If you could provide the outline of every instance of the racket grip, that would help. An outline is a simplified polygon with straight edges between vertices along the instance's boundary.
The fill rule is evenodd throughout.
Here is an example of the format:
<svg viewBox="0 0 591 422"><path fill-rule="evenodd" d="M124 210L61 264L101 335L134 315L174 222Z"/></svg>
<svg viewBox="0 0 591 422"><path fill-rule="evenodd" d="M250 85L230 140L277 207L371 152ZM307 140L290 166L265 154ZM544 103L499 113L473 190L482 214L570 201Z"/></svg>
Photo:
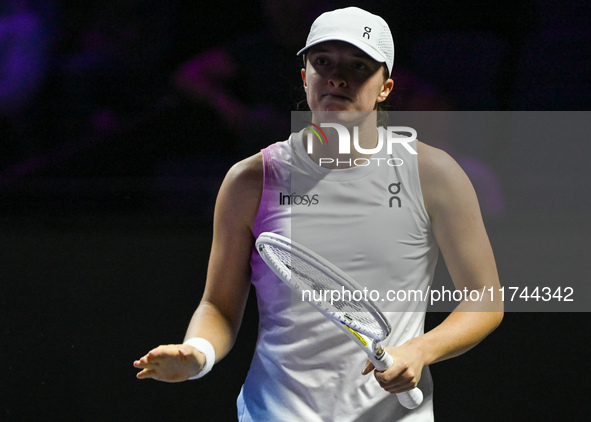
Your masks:
<svg viewBox="0 0 591 422"><path fill-rule="evenodd" d="M405 408L410 409L414 409L420 405L423 400L423 396L422 391L418 388L413 388L412 390L405 392L396 394L399 401Z"/></svg>
<svg viewBox="0 0 591 422"><path fill-rule="evenodd" d="M374 359L371 359L373 364L374 364L375 369L379 372L383 372L389 368L393 363L393 359L390 354L388 354L385 350L380 348L380 349L383 353L382 354L378 359L377 355Z"/></svg>
<svg viewBox="0 0 591 422"><path fill-rule="evenodd" d="M420 405L423 400L423 396L422 392L419 388L415 388L409 391L396 394L399 401L405 408L410 409L414 409ZM393 363L393 358L384 350L382 357L373 361L375 367L378 372L382 372L389 368Z"/></svg>

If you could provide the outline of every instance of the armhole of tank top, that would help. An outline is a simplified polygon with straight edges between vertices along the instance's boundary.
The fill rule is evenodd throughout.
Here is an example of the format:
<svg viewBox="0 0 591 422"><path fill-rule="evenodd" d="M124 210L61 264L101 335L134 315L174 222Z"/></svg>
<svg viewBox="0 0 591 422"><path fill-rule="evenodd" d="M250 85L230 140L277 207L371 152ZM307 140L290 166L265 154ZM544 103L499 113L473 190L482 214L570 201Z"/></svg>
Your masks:
<svg viewBox="0 0 591 422"><path fill-rule="evenodd" d="M421 216L429 227L431 227L431 220L427 211L423 194L421 184L420 174L419 167L418 158L418 154L411 157L414 161L414 165L410 167L412 168L412 172L411 179L413 184L416 184L415 188L412 192L416 192L416 199L420 208Z"/></svg>
<svg viewBox="0 0 591 422"><path fill-rule="evenodd" d="M268 147L261 150L262 157L263 163L263 183L260 201L252 229L254 235L256 239L260 233L260 225L261 215L264 211L264 206L267 202L268 191L267 186L267 177L272 173L270 167L272 164L272 160L270 156L270 151Z"/></svg>

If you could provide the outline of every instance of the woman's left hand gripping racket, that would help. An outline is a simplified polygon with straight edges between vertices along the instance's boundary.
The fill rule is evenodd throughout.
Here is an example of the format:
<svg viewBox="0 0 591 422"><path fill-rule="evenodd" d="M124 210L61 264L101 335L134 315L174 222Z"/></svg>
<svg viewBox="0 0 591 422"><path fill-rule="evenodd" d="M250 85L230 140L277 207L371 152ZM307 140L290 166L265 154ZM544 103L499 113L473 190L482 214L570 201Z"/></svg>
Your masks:
<svg viewBox="0 0 591 422"><path fill-rule="evenodd" d="M338 268L319 255L285 237L273 233L265 232L260 235L256 242L256 248L262 258L278 277L294 291L301 295L303 291L309 292L344 291L356 292L364 289ZM377 371L384 371L392 365L393 358L379 345L389 334L391 329L383 314L375 304L364 296L361 300L345 300L347 295L340 294L336 299L308 302L345 332L355 343L365 351ZM419 406L424 398L420 389L415 388L407 392L397 394L400 403L409 410Z"/></svg>

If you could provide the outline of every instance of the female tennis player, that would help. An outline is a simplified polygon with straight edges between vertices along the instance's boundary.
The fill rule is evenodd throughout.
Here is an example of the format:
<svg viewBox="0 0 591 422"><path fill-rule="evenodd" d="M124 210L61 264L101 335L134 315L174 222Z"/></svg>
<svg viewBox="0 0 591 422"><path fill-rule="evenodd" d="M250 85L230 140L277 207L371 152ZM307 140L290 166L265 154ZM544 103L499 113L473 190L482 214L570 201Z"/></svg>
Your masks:
<svg viewBox="0 0 591 422"><path fill-rule="evenodd" d="M443 256L457 290L486 292L499 286L495 262L472 185L455 161L443 152L417 141L392 144L392 151L377 148L376 110L393 89L392 71L394 47L390 31L384 19L355 7L323 13L313 24L305 46L299 53L305 58L302 78L314 125L319 127L324 119L358 129L358 146L351 142L350 154L341 150L337 130L324 129L324 142L308 149L307 128L234 165L221 185L214 216L214 235L204 295L189 324L184 343L157 347L135 362L138 378L174 382L203 377L230 351L239 329L251 283L255 286L259 311L259 332L252 364L237 401L239 421L279 420L284 421L433 421L433 394L428 365L468 352L498 326L503 316L503 304L485 294L482 302L463 300L438 327L424 333L426 301L381 301L393 331L382 344L393 358L394 364L383 372L376 371L360 349L347 336L306 303L291 298L290 291L265 264L254 249L255 240L261 232L273 232L295 240L324 257L371 291L429 292L439 249ZM393 394L408 391L418 386L425 396L422 404L412 411L403 407Z"/></svg>

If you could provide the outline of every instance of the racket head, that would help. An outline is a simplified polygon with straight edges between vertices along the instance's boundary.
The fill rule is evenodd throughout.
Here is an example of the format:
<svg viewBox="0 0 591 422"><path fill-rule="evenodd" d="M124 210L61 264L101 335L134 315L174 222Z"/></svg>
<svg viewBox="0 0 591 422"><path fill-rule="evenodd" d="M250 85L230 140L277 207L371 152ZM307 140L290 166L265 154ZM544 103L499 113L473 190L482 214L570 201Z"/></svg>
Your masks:
<svg viewBox="0 0 591 422"><path fill-rule="evenodd" d="M329 300L312 300L308 302L328 318L335 320L348 327L376 341L382 341L389 335L391 328L385 317L376 304L364 295L353 294L356 292L363 292L363 288L357 282L336 266L318 254L290 239L274 233L264 232L257 239L255 246L261 257L276 275L295 292L301 295L305 290L312 293L312 298L325 297L325 291L341 293L338 298L331 296ZM354 296L355 300L346 300ZM315 297L313 291L318 293Z"/></svg>

